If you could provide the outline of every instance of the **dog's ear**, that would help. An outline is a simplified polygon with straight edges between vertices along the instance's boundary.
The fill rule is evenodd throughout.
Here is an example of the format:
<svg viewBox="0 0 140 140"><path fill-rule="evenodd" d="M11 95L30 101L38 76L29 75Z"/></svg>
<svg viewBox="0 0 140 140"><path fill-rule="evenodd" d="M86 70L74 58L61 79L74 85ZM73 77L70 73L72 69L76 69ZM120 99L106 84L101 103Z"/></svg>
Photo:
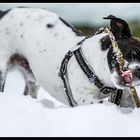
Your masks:
<svg viewBox="0 0 140 140"><path fill-rule="evenodd" d="M110 28L111 31L114 35L116 39L128 38L132 37L129 26L128 26L127 22L123 20L112 15L107 16L109 17L105 17L102 19L108 19L112 21L110 22L111 30Z"/></svg>

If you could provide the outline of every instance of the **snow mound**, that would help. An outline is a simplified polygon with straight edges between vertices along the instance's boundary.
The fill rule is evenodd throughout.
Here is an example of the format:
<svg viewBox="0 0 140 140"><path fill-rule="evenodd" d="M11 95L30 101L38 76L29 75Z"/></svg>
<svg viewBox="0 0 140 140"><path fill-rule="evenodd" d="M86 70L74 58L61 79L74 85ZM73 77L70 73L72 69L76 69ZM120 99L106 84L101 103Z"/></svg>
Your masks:
<svg viewBox="0 0 140 140"><path fill-rule="evenodd" d="M68 137L77 136L81 137L84 136L89 137L91 136L96 137L100 136L101 137L105 137L105 136L109 137L114 136L118 137L123 136L140 136L140 131L139 127L140 121L140 109L135 108L134 110L128 109L120 108L110 103L102 104L98 104L98 103L90 105L81 106L73 108L67 107L54 99L45 91L41 88L39 92L39 95L37 99L34 99L29 96L23 96L22 93L24 86L25 86L24 81L21 75L18 71L14 71L9 73L7 79L5 92L0 94L0 137L57 137L61 136L62 137L66 136Z"/></svg>

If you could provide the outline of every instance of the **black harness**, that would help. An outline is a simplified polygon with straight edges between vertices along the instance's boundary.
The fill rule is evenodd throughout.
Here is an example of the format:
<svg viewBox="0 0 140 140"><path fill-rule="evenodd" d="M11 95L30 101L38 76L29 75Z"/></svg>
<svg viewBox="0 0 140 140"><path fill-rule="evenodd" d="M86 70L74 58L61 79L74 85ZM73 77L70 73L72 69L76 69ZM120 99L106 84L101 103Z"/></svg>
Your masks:
<svg viewBox="0 0 140 140"><path fill-rule="evenodd" d="M78 105L78 104L75 100L72 94L72 92L70 86L68 82L67 71L67 66L70 59L73 55L74 55L78 63L85 74L89 80L92 84L96 85L100 92L104 94L110 94L111 96L111 102L117 104L115 105L119 105L120 103L121 98L122 96L123 90L110 87L104 85L94 73L92 69L88 64L85 59L82 52L81 48L80 46L77 50L73 51L69 51L65 56L61 64L61 66L60 70L59 75L63 81L64 85L65 93L66 93L69 104L69 105L73 107Z"/></svg>
<svg viewBox="0 0 140 140"><path fill-rule="evenodd" d="M70 59L73 55L73 52L69 51L65 56L61 64L61 68L60 69L59 75L63 81L64 85L65 92L67 96L67 100L68 100L70 106L73 107L78 105L74 98L73 97L71 89L68 82L68 78L67 75L68 77L67 72L67 66Z"/></svg>

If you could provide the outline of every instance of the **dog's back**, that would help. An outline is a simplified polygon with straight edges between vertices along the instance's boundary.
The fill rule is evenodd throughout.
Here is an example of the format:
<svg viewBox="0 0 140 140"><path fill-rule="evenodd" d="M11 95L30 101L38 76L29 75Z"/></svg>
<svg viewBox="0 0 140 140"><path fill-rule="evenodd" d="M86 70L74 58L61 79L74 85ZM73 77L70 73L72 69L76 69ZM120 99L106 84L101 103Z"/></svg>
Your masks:
<svg viewBox="0 0 140 140"><path fill-rule="evenodd" d="M53 96L60 101L66 104L68 103L62 79L60 78L58 74L60 70L62 60L66 54L69 50L78 48L77 43L81 42L80 44L87 60L91 65L94 70L94 72L98 77L102 81L108 86L114 86L111 80L111 73L109 69L109 65L108 59L112 54L107 55L108 49L111 45L107 45L106 50L102 49L103 45L102 40L108 33L104 33L97 35L85 39L84 40L85 36L79 32L78 32L69 24L59 16L51 12L44 9L34 8L15 8L4 12L0 10L0 91L3 91L7 72L7 67L10 57L13 63L20 61L19 64L26 65L25 69L30 66L30 68L38 82L45 89ZM68 71L68 77L69 83L72 93L78 104L89 104L98 99L101 99L109 95L102 95L102 92L88 80L78 64L74 56L69 60ZM34 81L29 80L28 83L31 90L38 89L35 85ZM27 79L30 76L26 75ZM131 41L128 43L132 45ZM115 25L120 25L119 23Z"/></svg>
<svg viewBox="0 0 140 140"><path fill-rule="evenodd" d="M65 96L61 94L65 94L63 90L59 90L63 87L63 83L60 77L58 77L58 73L60 69L61 62L63 58L67 51L76 45L80 41L85 37L81 33L77 31L70 25L57 15L55 13L48 11L44 9L34 8L15 8L4 12L0 12L1 17L0 24L0 51L0 60L4 60L0 62L0 71L6 75L7 63L12 55L19 53L27 59L34 74L36 78L39 82L41 86L45 87L52 95L56 96L61 99Z"/></svg>

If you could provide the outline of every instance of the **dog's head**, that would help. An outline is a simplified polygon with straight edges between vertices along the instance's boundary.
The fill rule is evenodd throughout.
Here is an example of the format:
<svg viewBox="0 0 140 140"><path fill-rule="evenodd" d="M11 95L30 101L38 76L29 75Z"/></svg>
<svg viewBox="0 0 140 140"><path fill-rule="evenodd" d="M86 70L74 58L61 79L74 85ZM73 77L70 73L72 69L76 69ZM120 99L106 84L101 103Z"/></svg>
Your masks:
<svg viewBox="0 0 140 140"><path fill-rule="evenodd" d="M105 36L102 43L104 50L105 48L108 52L108 63L110 71L112 76L112 80L116 87L120 88L124 88L128 86L135 86L140 84L140 40L139 40L132 36L130 29L126 21L123 20L112 15L109 16L104 18L105 19L109 19L110 21L110 30L113 34L114 35L117 42L118 46L120 49L126 62L126 65L127 71L120 72L118 63L117 62L114 54L113 49L111 46L111 44L109 36Z"/></svg>

